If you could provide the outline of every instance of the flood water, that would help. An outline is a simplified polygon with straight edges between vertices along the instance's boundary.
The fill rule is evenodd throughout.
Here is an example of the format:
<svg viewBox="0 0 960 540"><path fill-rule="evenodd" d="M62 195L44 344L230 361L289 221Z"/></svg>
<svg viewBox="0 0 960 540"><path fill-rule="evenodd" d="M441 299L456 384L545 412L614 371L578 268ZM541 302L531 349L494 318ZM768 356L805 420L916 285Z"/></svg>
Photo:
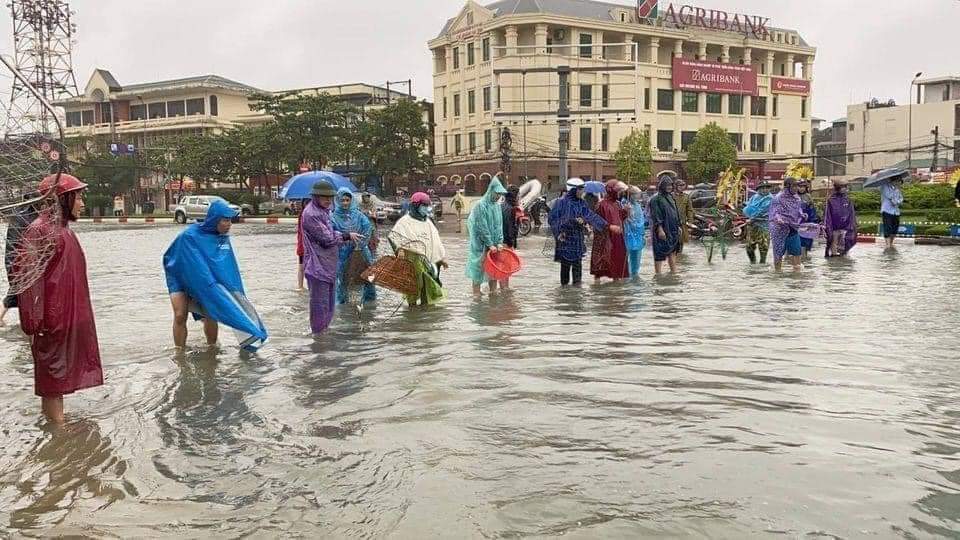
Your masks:
<svg viewBox="0 0 960 540"><path fill-rule="evenodd" d="M171 314L159 257L179 229L171 226L115 229L102 226L78 227L87 255L107 385L66 397L69 425L58 432L44 428L32 386L32 364L27 343L14 326L0 330L0 536L73 535L96 537L490 538L511 537L909 538L956 537L960 534L960 379L957 329L960 325L960 249L905 246L891 255L872 245L857 246L850 261L813 259L804 273L779 275L747 265L742 250L708 266L701 246L688 246L679 277L654 280L648 251L641 281L559 289L556 266L541 254L543 238L526 239L521 249L527 265L512 294L474 302L462 277L463 239L445 235L452 269L443 276L451 296L435 310L410 311L390 294L361 316L344 309L324 337L310 337L305 294L296 292L293 227L241 225L233 232L249 295L271 331L271 341L256 356L242 356L226 331L219 352L204 351L201 327L191 322L190 351L179 358L171 346Z"/></svg>

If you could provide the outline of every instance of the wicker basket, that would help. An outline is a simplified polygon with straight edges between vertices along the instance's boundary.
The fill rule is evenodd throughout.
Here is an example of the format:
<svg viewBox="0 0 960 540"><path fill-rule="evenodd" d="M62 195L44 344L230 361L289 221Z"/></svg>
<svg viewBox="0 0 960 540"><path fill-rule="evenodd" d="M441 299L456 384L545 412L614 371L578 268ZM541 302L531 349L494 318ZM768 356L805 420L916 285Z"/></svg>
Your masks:
<svg viewBox="0 0 960 540"><path fill-rule="evenodd" d="M416 279L416 274L413 263L405 259L392 256L385 256L380 258L362 274L362 278L368 281L372 280L375 285L386 288L407 296L415 296L418 291Z"/></svg>
<svg viewBox="0 0 960 540"><path fill-rule="evenodd" d="M369 282L363 278L363 274L370 266L361 250L355 249L351 254L347 262L345 274L347 284L351 286L360 286Z"/></svg>

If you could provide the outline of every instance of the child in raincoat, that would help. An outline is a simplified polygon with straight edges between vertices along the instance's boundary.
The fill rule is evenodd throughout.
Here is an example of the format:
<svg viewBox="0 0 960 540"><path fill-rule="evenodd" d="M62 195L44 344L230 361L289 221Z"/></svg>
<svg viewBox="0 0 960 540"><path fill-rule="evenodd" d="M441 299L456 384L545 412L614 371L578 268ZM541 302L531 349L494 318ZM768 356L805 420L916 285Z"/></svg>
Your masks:
<svg viewBox="0 0 960 540"><path fill-rule="evenodd" d="M641 190L636 186L630 186L628 192L628 200L626 204L629 214L624 226L624 235L628 258L629 276L635 278L639 275L642 252L645 246L646 220Z"/></svg>
<svg viewBox="0 0 960 540"><path fill-rule="evenodd" d="M349 188L344 187L338 190L335 200L335 208L331 214L331 221L335 231L342 233L355 233L364 238L358 243L349 242L340 245L337 273L337 305L347 304L348 300L351 276L346 276L351 256L358 248L368 265L375 262L375 255L371 252L369 240L373 232L373 227L369 219L360 211L358 202ZM363 289L361 303L376 301L376 293L375 286L369 282L362 285Z"/></svg>
<svg viewBox="0 0 960 540"><path fill-rule="evenodd" d="M483 282L488 282L491 294L497 290L497 281L486 274L483 268L483 263L489 250L503 250L503 219L500 201L507 192L499 178L495 177L491 181L485 194L479 202L472 208L467 221L469 242L469 248L465 273L472 282L474 295L478 297L481 293L481 286Z"/></svg>

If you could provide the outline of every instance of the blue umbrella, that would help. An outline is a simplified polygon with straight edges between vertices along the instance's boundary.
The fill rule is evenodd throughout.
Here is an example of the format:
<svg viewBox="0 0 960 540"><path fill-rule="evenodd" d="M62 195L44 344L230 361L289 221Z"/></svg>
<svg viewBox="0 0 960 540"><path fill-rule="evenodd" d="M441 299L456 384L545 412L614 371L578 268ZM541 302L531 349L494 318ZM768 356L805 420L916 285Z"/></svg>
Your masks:
<svg viewBox="0 0 960 540"><path fill-rule="evenodd" d="M892 168L890 169L885 169L873 174L864 181L863 188L869 188L878 186L886 182L898 179L906 179L910 175L909 171L902 169Z"/></svg>
<svg viewBox="0 0 960 540"><path fill-rule="evenodd" d="M597 181L589 181L585 183L585 189L586 193L601 194L605 192L605 187L604 183Z"/></svg>
<svg viewBox="0 0 960 540"><path fill-rule="evenodd" d="M354 192L358 191L355 185L347 178L338 174L326 171L309 171L292 177L283 185L280 191L280 197L284 199L307 199L311 197L311 192L314 184L322 180L329 182L336 190L345 187Z"/></svg>

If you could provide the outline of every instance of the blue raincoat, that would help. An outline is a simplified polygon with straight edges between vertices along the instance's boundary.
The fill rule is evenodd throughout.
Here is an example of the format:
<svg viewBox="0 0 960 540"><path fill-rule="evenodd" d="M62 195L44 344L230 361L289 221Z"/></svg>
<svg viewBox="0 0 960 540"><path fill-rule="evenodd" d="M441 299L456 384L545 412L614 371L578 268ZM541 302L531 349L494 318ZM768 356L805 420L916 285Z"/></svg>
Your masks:
<svg viewBox="0 0 960 540"><path fill-rule="evenodd" d="M596 230L604 230L607 226L607 222L601 217L590 209L585 201L577 197L576 189L571 189L561 198L556 201L548 216L548 222L555 239L555 262L574 262L583 258L586 252L584 237L584 228L576 219L581 218Z"/></svg>
<svg viewBox="0 0 960 540"><path fill-rule="evenodd" d="M361 243L361 251L368 264L372 264L376 261L369 247L369 240L373 232L373 227L370 221L359 209L359 203L357 199L349 188L340 188L335 199L335 208L331 213L331 220L334 230L343 233L356 232L365 238ZM346 304L348 300L348 284L345 277L350 257L357 247L354 242L345 242L339 246L339 256L337 272L337 304ZM363 284L363 291L362 302L368 302L376 300L376 293L375 286L371 283ZM350 210L344 210L341 206L341 202L349 193L352 201Z"/></svg>
<svg viewBox="0 0 960 540"><path fill-rule="evenodd" d="M645 246L646 218L643 203L638 201L630 201L627 204L631 210L631 214L626 221L624 231L626 249L630 251L643 250Z"/></svg>
<svg viewBox="0 0 960 540"><path fill-rule="evenodd" d="M185 293L192 301L188 307L196 320L208 317L235 330L242 348L249 351L256 351L268 338L268 333L257 312L246 297L236 258L229 236L219 234L217 227L221 219L233 219L238 213L230 208L225 201L218 199L211 202L204 222L191 225L176 238L163 256L163 263L169 293Z"/></svg>
<svg viewBox="0 0 960 540"><path fill-rule="evenodd" d="M494 178L490 183L484 196L472 209L469 215L467 223L469 240L469 249L466 264L465 275L475 283L482 283L488 281L495 281L486 274L483 269L483 262L490 247L503 244L503 222L502 208L496 200L497 194L502 195L508 193L498 178Z"/></svg>
<svg viewBox="0 0 960 540"><path fill-rule="evenodd" d="M768 212L773 198L773 194L762 195L758 193L750 198L743 210L743 214L748 218L754 220L753 226L765 230L769 230Z"/></svg>

